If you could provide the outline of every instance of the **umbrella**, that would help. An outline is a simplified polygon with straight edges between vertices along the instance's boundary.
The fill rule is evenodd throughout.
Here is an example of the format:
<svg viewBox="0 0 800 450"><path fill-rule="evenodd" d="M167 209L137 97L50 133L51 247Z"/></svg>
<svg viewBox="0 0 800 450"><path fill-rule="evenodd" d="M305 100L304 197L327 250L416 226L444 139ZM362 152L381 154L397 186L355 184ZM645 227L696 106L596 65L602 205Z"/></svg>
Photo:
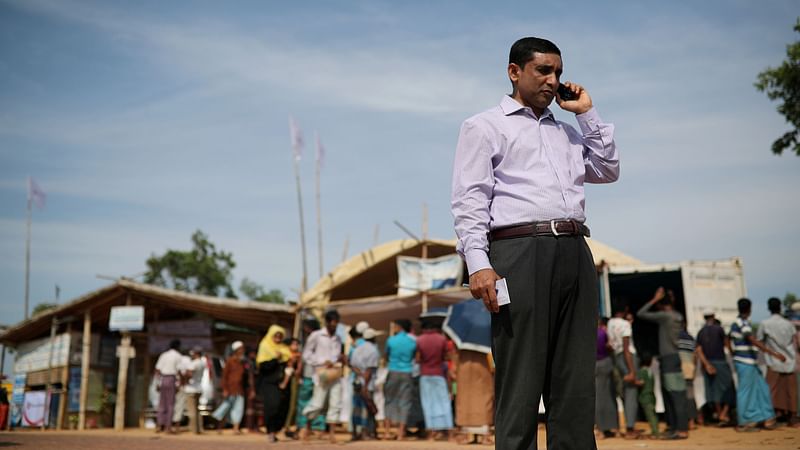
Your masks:
<svg viewBox="0 0 800 450"><path fill-rule="evenodd" d="M458 349L476 351L489 354L491 350L491 315L485 308L482 302L471 299L449 306L448 315L443 324L443 329L454 341Z"/></svg>

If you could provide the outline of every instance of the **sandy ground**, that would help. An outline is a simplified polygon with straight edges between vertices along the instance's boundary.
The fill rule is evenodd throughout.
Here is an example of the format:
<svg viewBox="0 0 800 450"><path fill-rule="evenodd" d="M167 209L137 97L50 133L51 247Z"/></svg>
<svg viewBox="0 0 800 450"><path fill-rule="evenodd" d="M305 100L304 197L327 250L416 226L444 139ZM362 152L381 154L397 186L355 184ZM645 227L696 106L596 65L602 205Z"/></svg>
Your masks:
<svg viewBox="0 0 800 450"><path fill-rule="evenodd" d="M218 450L222 448L234 448L243 450L272 448L283 449L310 447L321 450L346 448L353 449L476 449L489 449L493 446L471 445L458 445L453 443L412 440L401 442L390 442L386 441L347 443L348 435L338 434L339 445L332 445L322 440L313 440L305 445L296 441L267 444L264 435L249 434L238 436L231 435L229 431L222 435L208 433L199 436L186 433L179 435L157 435L151 431L135 430L116 432L106 430L74 431L30 431L0 432L0 448L79 450L97 449L130 450L160 449L179 450ZM628 440L615 438L598 441L598 448L602 450L631 449L692 449L715 450L740 449L800 449L800 429L779 428L778 430L749 433L738 433L730 428L721 429L708 427L693 431L689 439L680 441ZM546 449L544 431L539 434L539 449Z"/></svg>

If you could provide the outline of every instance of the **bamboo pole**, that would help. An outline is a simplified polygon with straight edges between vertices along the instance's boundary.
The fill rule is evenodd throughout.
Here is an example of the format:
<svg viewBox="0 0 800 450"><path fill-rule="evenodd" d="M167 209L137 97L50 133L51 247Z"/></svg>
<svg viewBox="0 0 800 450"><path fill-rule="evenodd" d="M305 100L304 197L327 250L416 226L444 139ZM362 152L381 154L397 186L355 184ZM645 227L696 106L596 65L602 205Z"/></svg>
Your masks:
<svg viewBox="0 0 800 450"><path fill-rule="evenodd" d="M315 133L316 146L317 146L315 178L315 188L317 225L319 272L319 278L321 279L324 273L323 243L322 236L321 205L321 196L320 181L322 157L322 146L317 133Z"/></svg>
<svg viewBox="0 0 800 450"><path fill-rule="evenodd" d="M83 335L82 342L81 375L79 409L79 413L78 430L85 430L87 405L88 399L88 386L90 365L91 339L91 310L87 310L84 315Z"/></svg>
<svg viewBox="0 0 800 450"><path fill-rule="evenodd" d="M32 196L30 190L30 179L29 181L27 207L26 243L25 266L25 279L24 302L24 317L26 321L29 317L29 304L30 258L31 234L32 212Z"/></svg>
<svg viewBox="0 0 800 450"><path fill-rule="evenodd" d="M422 277L422 271L424 267L425 261L428 257L428 247L427 243L428 237L428 215L427 204L423 203L423 220L422 229L423 243L421 253L421 257L422 259L420 267L420 277ZM428 300L427 289L423 289L421 295L422 309L422 313L428 312Z"/></svg>
<svg viewBox="0 0 800 450"><path fill-rule="evenodd" d="M343 263L346 261L349 249L349 241L350 239L349 234L346 237L344 244L342 257L341 262Z"/></svg>

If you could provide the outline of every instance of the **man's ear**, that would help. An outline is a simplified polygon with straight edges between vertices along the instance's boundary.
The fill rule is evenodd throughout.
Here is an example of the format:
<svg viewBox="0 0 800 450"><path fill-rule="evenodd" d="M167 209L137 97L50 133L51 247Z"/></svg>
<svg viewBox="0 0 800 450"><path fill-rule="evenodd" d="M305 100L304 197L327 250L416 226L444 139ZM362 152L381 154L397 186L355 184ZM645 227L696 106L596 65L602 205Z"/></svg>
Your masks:
<svg viewBox="0 0 800 450"><path fill-rule="evenodd" d="M520 66L515 63L510 63L508 66L508 74L509 78L513 84L517 83L520 77L521 70Z"/></svg>

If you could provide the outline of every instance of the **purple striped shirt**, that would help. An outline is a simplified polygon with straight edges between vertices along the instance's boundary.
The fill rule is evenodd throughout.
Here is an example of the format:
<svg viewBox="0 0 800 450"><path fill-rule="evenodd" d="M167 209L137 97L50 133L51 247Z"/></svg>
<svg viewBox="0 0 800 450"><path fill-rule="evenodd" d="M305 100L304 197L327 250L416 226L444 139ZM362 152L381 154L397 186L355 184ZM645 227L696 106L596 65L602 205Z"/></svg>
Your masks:
<svg viewBox="0 0 800 450"><path fill-rule="evenodd" d="M619 163L614 138L614 126L603 122L594 108L576 116L580 131L565 123L556 120L548 108L538 119L531 109L523 106L507 94L498 106L467 119L462 125L456 151L452 186L451 205L458 240L457 251L465 260L470 274L491 267L488 257L488 232L492 229L519 224L556 219L574 219L584 223L584 183L608 183L617 180L619 173Z"/></svg>

